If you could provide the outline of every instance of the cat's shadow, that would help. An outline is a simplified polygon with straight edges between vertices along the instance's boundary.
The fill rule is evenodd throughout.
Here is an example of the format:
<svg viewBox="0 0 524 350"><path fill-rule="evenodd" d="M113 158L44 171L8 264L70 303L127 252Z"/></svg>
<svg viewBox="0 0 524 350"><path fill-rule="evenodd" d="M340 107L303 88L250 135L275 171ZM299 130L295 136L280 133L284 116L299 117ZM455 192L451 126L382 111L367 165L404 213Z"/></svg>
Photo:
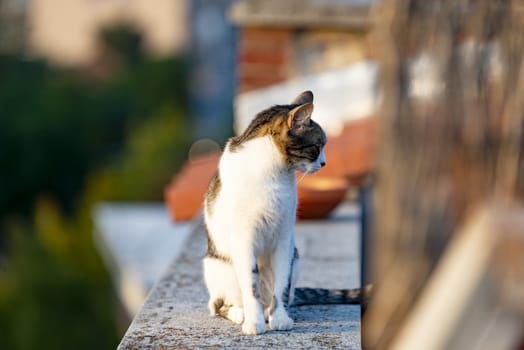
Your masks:
<svg viewBox="0 0 524 350"><path fill-rule="evenodd" d="M290 316L295 320L294 327L290 332L297 333L334 333L354 332L360 330L360 307L355 305L319 305L315 306L308 306L294 307L290 309Z"/></svg>

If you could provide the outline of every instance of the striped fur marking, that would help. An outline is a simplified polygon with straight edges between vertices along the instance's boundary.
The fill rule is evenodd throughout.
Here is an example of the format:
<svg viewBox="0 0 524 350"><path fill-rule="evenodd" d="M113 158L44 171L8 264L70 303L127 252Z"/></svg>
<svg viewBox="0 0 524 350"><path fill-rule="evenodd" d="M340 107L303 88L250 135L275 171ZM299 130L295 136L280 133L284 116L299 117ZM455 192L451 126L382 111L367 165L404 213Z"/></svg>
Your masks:
<svg viewBox="0 0 524 350"><path fill-rule="evenodd" d="M259 271L258 264L254 264L256 265L252 268L252 295L258 300L260 300L260 296L259 279Z"/></svg>
<svg viewBox="0 0 524 350"><path fill-rule="evenodd" d="M345 289L334 289L312 288L296 288L294 300L292 306L313 305L342 304L361 304L363 298L368 296L372 288L371 286L366 286L365 288Z"/></svg>
<svg viewBox="0 0 524 350"><path fill-rule="evenodd" d="M287 285L285 289L282 297L284 305L287 309L287 307L290 303L289 296L290 298L291 287L293 275L293 267L296 262L299 258L299 254L298 250L295 246L294 248L293 257L291 261L290 271L289 273Z"/></svg>
<svg viewBox="0 0 524 350"><path fill-rule="evenodd" d="M269 308L269 314L272 315L275 310L278 306L278 302L275 296L273 296L273 300Z"/></svg>
<svg viewBox="0 0 524 350"><path fill-rule="evenodd" d="M207 258L210 258L218 260L228 264L232 264L232 261L230 257L226 255L219 253L216 249L216 247L214 243L209 234L207 235L208 243L208 247L206 255Z"/></svg>

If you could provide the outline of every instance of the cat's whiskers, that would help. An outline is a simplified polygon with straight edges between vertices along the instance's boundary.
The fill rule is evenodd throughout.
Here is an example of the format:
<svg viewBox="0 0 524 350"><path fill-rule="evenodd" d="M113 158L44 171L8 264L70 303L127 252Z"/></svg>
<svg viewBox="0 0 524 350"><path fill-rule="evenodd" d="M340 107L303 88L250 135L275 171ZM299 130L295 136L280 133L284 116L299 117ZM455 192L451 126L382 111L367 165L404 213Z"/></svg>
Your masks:
<svg viewBox="0 0 524 350"><path fill-rule="evenodd" d="M308 175L306 173L302 173L302 176L297 180L297 184L298 186L298 182L299 184L306 175Z"/></svg>

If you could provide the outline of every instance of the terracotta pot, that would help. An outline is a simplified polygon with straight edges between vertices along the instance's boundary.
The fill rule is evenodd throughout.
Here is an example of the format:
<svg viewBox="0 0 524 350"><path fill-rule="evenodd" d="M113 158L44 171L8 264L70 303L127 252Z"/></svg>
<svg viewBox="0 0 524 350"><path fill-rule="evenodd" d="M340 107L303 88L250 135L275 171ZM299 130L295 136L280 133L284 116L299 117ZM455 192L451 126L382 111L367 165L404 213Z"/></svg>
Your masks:
<svg viewBox="0 0 524 350"><path fill-rule="evenodd" d="M340 176L349 179L353 185L359 185L358 180L370 172L374 167L375 159L374 159L378 126L378 119L375 117L370 117L345 123L342 133L338 136L328 137L328 142L325 149L327 161L326 167L321 170L322 175L331 176Z"/></svg>
<svg viewBox="0 0 524 350"><path fill-rule="evenodd" d="M165 189L164 196L170 216L175 221L188 221L193 219L199 212L203 203L208 184L218 165L220 154L213 154L201 157L195 161L188 161Z"/></svg>
<svg viewBox="0 0 524 350"><path fill-rule="evenodd" d="M349 186L348 181L342 177L336 177L316 175L304 177L298 184L298 198L299 204L297 214L299 219L322 219L327 217L344 199Z"/></svg>

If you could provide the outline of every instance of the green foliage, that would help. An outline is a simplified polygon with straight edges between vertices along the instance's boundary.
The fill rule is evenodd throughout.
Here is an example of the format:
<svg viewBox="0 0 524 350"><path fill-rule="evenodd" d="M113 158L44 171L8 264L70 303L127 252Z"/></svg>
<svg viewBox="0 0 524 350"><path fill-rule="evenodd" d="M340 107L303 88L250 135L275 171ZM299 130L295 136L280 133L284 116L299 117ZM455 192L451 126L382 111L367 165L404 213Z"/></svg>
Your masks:
<svg viewBox="0 0 524 350"><path fill-rule="evenodd" d="M0 57L0 124L0 176L0 216L10 213L30 212L35 199L41 194L52 193L58 200L62 209L71 209L89 171L118 156L125 143L126 130L137 127L157 113L157 108L168 108L184 110L186 106L184 63L178 60L167 60L163 62L145 62L122 69L113 80L101 83L85 83L75 74L53 70L41 62L30 62ZM188 129L183 113L178 113L175 117L181 118L179 127Z"/></svg>
<svg viewBox="0 0 524 350"><path fill-rule="evenodd" d="M145 121L140 127L131 129L127 135L127 141L124 154L118 163L104 169L101 173L97 173L92 177L88 187L92 192L102 187L104 182L109 184L98 193L87 193L93 198L103 198L114 201L131 200L143 201L148 200L162 200L164 188L185 158L186 154L179 151L188 149L191 138L180 117L181 112L173 110L170 106L162 108L150 119Z"/></svg>
<svg viewBox="0 0 524 350"><path fill-rule="evenodd" d="M141 35L125 25L118 25L118 26L106 28L101 31L99 36L102 42L106 44L106 50L117 59L123 61L128 64L132 64L143 59L142 44L142 39Z"/></svg>
<svg viewBox="0 0 524 350"><path fill-rule="evenodd" d="M91 250L92 246L83 246L72 242L74 236L69 232L60 232L61 227L47 224L37 230L44 235L36 238L20 227L11 231L11 251L16 253L11 255L7 265L1 276L0 319L0 337L3 349L113 349L119 338L116 321L116 300L113 294L105 271L99 265L98 278L92 278L93 271L86 267L84 259L86 250ZM65 241L69 250L63 250ZM97 256L91 251L91 257Z"/></svg>
<svg viewBox="0 0 524 350"><path fill-rule="evenodd" d="M94 245L91 215L93 205L99 201L116 200L161 200L164 187L184 160L191 138L190 125L187 119L185 62L179 59L156 61L149 60L140 53L137 37L117 31L105 33L114 50L109 53L117 56L118 65L112 67L115 73L93 81L88 73L58 70L41 61L28 61L13 57L0 57L0 208L0 342L2 349L114 349L123 333L122 314L108 275Z"/></svg>

